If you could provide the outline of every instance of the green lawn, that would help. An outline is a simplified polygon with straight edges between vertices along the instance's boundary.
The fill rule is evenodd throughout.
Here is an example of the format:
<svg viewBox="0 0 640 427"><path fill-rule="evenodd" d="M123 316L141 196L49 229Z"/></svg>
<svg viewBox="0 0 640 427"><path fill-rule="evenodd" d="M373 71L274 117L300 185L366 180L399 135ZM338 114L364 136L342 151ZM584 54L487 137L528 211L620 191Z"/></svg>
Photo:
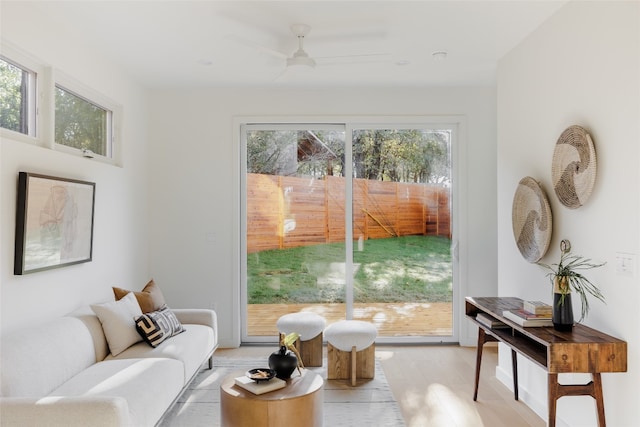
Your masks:
<svg viewBox="0 0 640 427"><path fill-rule="evenodd" d="M450 302L452 298L452 272L450 248L450 239L432 236L407 236L394 238L370 240L363 242L363 251L358 251L358 243L354 242L354 263L357 267L354 283L354 297L356 302ZM344 271L345 249L344 244L321 244L284 250L271 250L247 255L248 303L253 304L290 303L319 303L344 302Z"/></svg>

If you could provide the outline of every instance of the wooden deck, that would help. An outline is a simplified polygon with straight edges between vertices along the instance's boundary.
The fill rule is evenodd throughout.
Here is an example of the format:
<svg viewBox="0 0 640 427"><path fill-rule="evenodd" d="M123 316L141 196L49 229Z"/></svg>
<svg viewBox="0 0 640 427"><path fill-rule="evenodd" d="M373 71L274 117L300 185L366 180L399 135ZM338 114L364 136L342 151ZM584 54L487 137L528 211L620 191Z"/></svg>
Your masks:
<svg viewBox="0 0 640 427"><path fill-rule="evenodd" d="M374 303L361 304L355 303L354 308L354 319L368 321L376 325L380 336L396 337L407 336L450 336L453 332L453 316L451 303ZM247 306L248 320L248 336L277 336L276 320L284 314L302 311L310 311L322 315L329 324L345 318L345 304L251 304Z"/></svg>

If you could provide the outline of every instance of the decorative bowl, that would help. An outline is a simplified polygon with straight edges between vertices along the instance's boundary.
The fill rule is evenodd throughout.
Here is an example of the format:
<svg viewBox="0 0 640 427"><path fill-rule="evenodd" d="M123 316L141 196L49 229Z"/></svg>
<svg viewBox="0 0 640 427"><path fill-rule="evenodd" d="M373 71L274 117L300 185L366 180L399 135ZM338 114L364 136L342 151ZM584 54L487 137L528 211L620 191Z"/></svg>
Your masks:
<svg viewBox="0 0 640 427"><path fill-rule="evenodd" d="M245 375L249 378L259 383L264 381L268 381L276 376L276 371L272 369L266 368L255 368L247 371Z"/></svg>

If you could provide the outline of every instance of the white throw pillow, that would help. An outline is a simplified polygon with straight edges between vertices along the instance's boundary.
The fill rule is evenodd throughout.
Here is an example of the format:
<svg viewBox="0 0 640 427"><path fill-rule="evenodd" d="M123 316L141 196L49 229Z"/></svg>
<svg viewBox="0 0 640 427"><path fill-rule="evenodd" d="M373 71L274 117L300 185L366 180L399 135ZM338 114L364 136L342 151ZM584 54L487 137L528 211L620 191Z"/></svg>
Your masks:
<svg viewBox="0 0 640 427"><path fill-rule="evenodd" d="M142 340L136 329L135 319L142 315L142 312L138 302L133 292L130 292L124 297L117 301L106 303L91 305L92 310L95 312L101 323L110 351L114 357L134 344Z"/></svg>

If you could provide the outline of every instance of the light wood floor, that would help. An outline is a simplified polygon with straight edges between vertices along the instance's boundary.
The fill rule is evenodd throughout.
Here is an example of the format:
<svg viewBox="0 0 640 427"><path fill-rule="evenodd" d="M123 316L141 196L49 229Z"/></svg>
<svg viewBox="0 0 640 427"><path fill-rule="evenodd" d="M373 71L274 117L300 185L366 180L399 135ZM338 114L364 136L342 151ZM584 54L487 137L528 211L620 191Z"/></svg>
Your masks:
<svg viewBox="0 0 640 427"><path fill-rule="evenodd" d="M403 414L407 427L543 427L547 424L524 404L514 400L512 392L495 378L495 370L497 363L497 348L487 344L484 350L478 401L472 401L475 369L475 348L452 345L400 346L387 346L377 345L376 356L380 361L391 388ZM268 346L244 346L237 349L219 349L215 355L229 357L256 357L268 355L272 348Z"/></svg>
<svg viewBox="0 0 640 427"><path fill-rule="evenodd" d="M452 326L453 316L451 303L368 303L364 304L356 303L354 307L354 319L373 323L378 329L378 335L394 337L403 336L452 336ZM344 304L337 303L333 304L248 304L247 309L247 324L249 336L278 336L276 322L281 315L294 312L309 311L322 315L327 320L327 324L344 319L346 311Z"/></svg>

